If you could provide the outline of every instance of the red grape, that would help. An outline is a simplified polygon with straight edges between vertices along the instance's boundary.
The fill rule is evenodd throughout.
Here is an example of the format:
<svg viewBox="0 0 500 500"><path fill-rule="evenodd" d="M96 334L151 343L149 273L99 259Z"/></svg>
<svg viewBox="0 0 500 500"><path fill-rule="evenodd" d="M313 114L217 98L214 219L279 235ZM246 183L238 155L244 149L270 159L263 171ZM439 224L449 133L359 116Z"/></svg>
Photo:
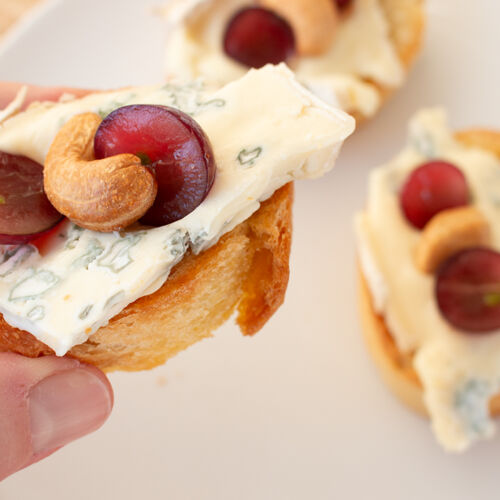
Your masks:
<svg viewBox="0 0 500 500"><path fill-rule="evenodd" d="M66 233L65 228L68 223L68 219L64 218L59 222L52 227L45 231L37 234L32 236L34 237L28 242L33 246L37 247L38 251L41 255L45 255L49 253L54 243L58 239L58 235Z"/></svg>
<svg viewBox="0 0 500 500"><path fill-rule="evenodd" d="M402 189L400 201L402 209L408 221L418 229L422 229L433 216L446 209L467 205L469 201L469 192L465 176L458 168L451 164L443 161L433 161L424 164L415 169L408 178Z"/></svg>
<svg viewBox="0 0 500 500"><path fill-rule="evenodd" d="M249 67L259 68L267 64L277 64L286 60L295 53L295 39L293 31L289 23L272 11L264 8L250 7L238 11L229 22L224 37L224 50L228 56Z"/></svg>
<svg viewBox="0 0 500 500"><path fill-rule="evenodd" d="M438 272L436 283L436 297L440 311L449 322L457 328L473 333L491 331L500 328L500 253L490 249L482 248L473 248L461 252L450 258L441 268Z"/></svg>
<svg viewBox="0 0 500 500"><path fill-rule="evenodd" d="M36 237L41 233L55 225L63 216L51 205L43 189L43 166L26 157L0 152L0 244L23 244Z"/></svg>
<svg viewBox="0 0 500 500"><path fill-rule="evenodd" d="M215 170L214 156L208 139L202 129L191 117L176 109L164 106L148 105L131 105L116 109L104 119L96 133L94 143L95 155L98 159L124 153L132 153L140 157L144 165L148 165L156 177L158 188L157 196L153 205L141 219L142 223L154 226L162 226L182 218L194 210L205 198L214 182Z"/></svg>
<svg viewBox="0 0 500 500"><path fill-rule="evenodd" d="M42 237L52 232L54 227L57 226L57 222L56 225L51 227L44 231L36 233L28 234L14 235L4 234L0 234L0 245L20 245L25 244Z"/></svg>

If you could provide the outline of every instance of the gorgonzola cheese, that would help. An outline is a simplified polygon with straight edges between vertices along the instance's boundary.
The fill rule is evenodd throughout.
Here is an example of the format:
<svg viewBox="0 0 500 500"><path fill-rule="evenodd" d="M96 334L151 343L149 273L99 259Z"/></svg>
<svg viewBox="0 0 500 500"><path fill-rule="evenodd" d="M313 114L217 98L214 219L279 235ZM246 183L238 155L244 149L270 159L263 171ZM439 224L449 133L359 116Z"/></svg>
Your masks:
<svg viewBox="0 0 500 500"><path fill-rule="evenodd" d="M400 208L399 193L402 185L411 171L424 162L436 158L451 162L463 171L467 179L474 204L488 220L492 235L492 248L500 251L500 205L497 200L500 189L500 160L489 151L464 146L454 138L447 126L444 110L435 109L420 111L410 123L410 134L407 146L392 162L373 171L370 176L367 209L356 218L360 261L372 294L374 307L383 316L400 350L414 354L414 366L423 385L425 402L432 419L432 425L439 442L450 451L462 451L475 441L492 435L493 425L488 412L488 401L500 388L500 330L483 335L469 335L454 328L441 316L434 295L434 276L420 272L414 263L414 253L421 234L407 222Z"/></svg>

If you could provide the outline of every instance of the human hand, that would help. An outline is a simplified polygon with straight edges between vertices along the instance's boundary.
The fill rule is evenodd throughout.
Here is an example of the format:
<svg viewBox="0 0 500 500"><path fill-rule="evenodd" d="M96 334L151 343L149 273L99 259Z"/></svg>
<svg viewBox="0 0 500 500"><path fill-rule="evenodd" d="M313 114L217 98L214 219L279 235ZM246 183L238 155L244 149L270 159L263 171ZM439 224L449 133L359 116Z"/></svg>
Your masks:
<svg viewBox="0 0 500 500"><path fill-rule="evenodd" d="M51 356L34 359L27 358L11 353L0 353L0 481L15 472L44 458L68 443L98 429L106 421L113 407L113 391L105 375L94 367L85 365L74 359ZM87 91L59 88L29 87L25 105L36 100L57 100L62 93L67 92L77 95L84 95ZM21 85L13 83L0 82L0 109L6 106L15 96Z"/></svg>
<svg viewBox="0 0 500 500"><path fill-rule="evenodd" d="M77 89L62 87L50 87L28 86L28 90L24 105L25 107L34 101L56 101L62 94L67 93L73 94L77 97L82 96L88 93L88 91L83 89ZM23 84L12 82L0 82L0 110L7 106L12 101Z"/></svg>
<svg viewBox="0 0 500 500"><path fill-rule="evenodd" d="M106 421L112 409L113 403L113 392L108 380L97 368L83 364L74 359L51 356L33 359L10 353L0 353L0 481L11 474L46 457L72 441L96 430Z"/></svg>

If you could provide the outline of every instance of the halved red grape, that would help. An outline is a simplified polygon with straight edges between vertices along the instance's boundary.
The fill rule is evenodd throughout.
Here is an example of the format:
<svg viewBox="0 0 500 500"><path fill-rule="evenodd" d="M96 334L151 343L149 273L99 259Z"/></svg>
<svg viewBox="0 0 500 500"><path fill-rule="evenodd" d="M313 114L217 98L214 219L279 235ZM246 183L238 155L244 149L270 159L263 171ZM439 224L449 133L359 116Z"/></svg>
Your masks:
<svg viewBox="0 0 500 500"><path fill-rule="evenodd" d="M467 205L469 201L469 190L464 174L455 166L445 161L431 161L420 166L411 173L403 187L401 193L400 201L402 209L408 221L418 229L422 229L432 217L443 210L460 206Z"/></svg>
<svg viewBox="0 0 500 500"><path fill-rule="evenodd" d="M435 291L439 309L446 319L457 328L463 330L474 333L485 332L500 329L500 253L486 248L473 248L461 252L450 258L441 268L438 272Z"/></svg>
<svg viewBox="0 0 500 500"><path fill-rule="evenodd" d="M26 157L0 152L0 244L21 244L26 243L53 226L63 217L51 204L43 190L43 166Z"/></svg>
<svg viewBox="0 0 500 500"><path fill-rule="evenodd" d="M214 182L215 174L214 156L208 138L196 121L181 111L170 107L153 105L131 105L119 108L107 116L98 128L94 142L95 155L98 159L124 153L132 153L140 157L143 164L148 165L156 177L158 188L157 196L153 205L140 221L146 225L159 226L168 224L184 217L194 210L205 198Z"/></svg>
<svg viewBox="0 0 500 500"><path fill-rule="evenodd" d="M295 39L293 31L289 23L271 10L258 7L249 7L238 11L229 22L224 37L224 51L228 56L249 67L259 68L267 64L277 64L287 60L295 51Z"/></svg>
<svg viewBox="0 0 500 500"><path fill-rule="evenodd" d="M54 244L59 238L59 236L63 236L66 232L67 225L69 221L65 217L63 219L47 230L40 233L35 234L29 242L32 245L36 247L41 255L45 255L49 253Z"/></svg>
<svg viewBox="0 0 500 500"><path fill-rule="evenodd" d="M25 244L42 237L49 233L53 231L54 225L48 229L44 231L36 233L22 235L18 235L0 234L0 245L20 245Z"/></svg>
<svg viewBox="0 0 500 500"><path fill-rule="evenodd" d="M45 246L46 241L53 238L57 233L61 225L68 221L60 215L60 219L54 225L43 231L36 233L21 235L12 235L0 234L0 244L11 245L19 245L29 243L37 247L40 252L41 246Z"/></svg>

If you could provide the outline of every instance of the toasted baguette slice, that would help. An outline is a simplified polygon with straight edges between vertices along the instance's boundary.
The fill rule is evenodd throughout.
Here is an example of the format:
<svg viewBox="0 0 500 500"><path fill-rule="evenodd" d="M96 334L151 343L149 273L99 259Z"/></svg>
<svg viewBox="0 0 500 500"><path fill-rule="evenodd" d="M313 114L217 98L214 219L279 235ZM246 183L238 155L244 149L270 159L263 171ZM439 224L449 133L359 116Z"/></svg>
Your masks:
<svg viewBox="0 0 500 500"><path fill-rule="evenodd" d="M377 314L373 306L372 297L365 278L360 267L358 265L358 290L359 306L363 335L369 351L375 362L381 374L383 380L398 398L415 411L423 415L428 415L423 399L422 386L418 376L413 367L413 356L399 351L383 317ZM478 147L489 150L500 157L500 132L476 129L459 132L455 135L458 140L471 147ZM490 401L490 411L492 415L500 415L500 394L496 394Z"/></svg>
<svg viewBox="0 0 500 500"><path fill-rule="evenodd" d="M379 0L382 8L388 21L390 37L403 67L408 73L412 64L415 60L420 50L423 41L425 22L424 0ZM376 82L371 81L369 82L378 92L381 99L381 105L392 95L397 88L386 87ZM358 111L354 110L345 110L355 118L358 124L363 122L368 118Z"/></svg>
<svg viewBox="0 0 500 500"><path fill-rule="evenodd" d="M221 238L217 244L198 255L189 254L176 266L163 286L153 294L141 298L128 306L106 326L99 329L86 343L73 347L68 355L107 371L121 370L133 371L153 368L192 344L207 337L237 310L237 322L243 334L252 335L260 329L283 302L289 277L289 259L291 242L293 187L292 182L275 192L271 198L263 203L256 213ZM0 351L11 351L31 357L54 354L52 350L29 333L9 326L0 314Z"/></svg>
<svg viewBox="0 0 500 500"><path fill-rule="evenodd" d="M423 41L425 24L425 9L424 0L376 0L387 22L389 40L393 47L402 67L403 73L407 74L419 52ZM369 78L364 78L358 74L353 74L380 98L377 104L377 109L363 112L353 99L351 104L345 104L345 111L356 119L358 124L372 117L398 87L381 84ZM181 20L184 14L184 9L201 19L217 15L217 10L211 10L211 1L186 3L181 0L175 0L181 8L170 11L171 1L165 12L165 18L170 24L170 31L179 19L179 11L183 12L180 16ZM296 6L290 6L293 0L268 2L263 0L247 0L248 6L260 4L272 10L285 17L291 14L303 13L306 8L307 2L300 0ZM189 29L186 34L188 50L187 60L199 61L202 56L198 51L199 40ZM179 76L179 63L182 67L185 58L177 64L173 62L167 49L166 57L168 78L174 78ZM341 23L350 16L351 7L342 12L338 21ZM199 68L189 72L191 77L203 75L203 69ZM302 23L296 23L295 28L299 26L301 31L308 31L309 17L305 27ZM311 8L309 12L312 16L323 15L322 10L318 11ZM329 28L322 27L328 37L328 31L335 31L335 26ZM177 53L177 42L173 44L172 55ZM317 31L314 35L314 46L318 44ZM197 23L193 21L193 30L199 30ZM315 55L320 56L324 50L323 46ZM235 6L242 7L241 2L236 2ZM372 47L367 47L368 53L373 51ZM315 0L310 0L310 5L315 4ZM218 2L224 6L224 0ZM301 80L299 68L298 76ZM360 38L364 35L360 33Z"/></svg>

